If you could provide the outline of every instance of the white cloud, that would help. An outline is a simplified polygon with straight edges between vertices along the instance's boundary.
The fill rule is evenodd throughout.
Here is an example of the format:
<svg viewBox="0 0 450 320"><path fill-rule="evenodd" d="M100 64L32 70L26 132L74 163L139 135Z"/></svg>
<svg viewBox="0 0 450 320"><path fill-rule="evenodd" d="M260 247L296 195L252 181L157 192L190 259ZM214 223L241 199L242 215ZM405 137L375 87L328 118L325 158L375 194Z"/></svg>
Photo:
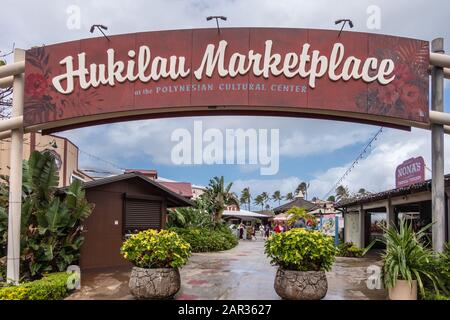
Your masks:
<svg viewBox="0 0 450 320"><path fill-rule="evenodd" d="M171 150L178 143L171 141L171 135L173 131L179 128L187 129L193 137L194 121L203 121L203 132L210 128L216 128L220 130L225 138L225 129L259 129L263 128L272 129L279 129L280 135L280 156L295 157L301 157L327 154L349 146L367 141L377 129L376 127L345 123L334 123L329 121L305 119L279 118L275 121L271 118L265 117L252 117L252 121L247 117L203 117L195 118L161 119L120 123L79 129L61 133L61 135L68 137L82 149L117 163L121 163L128 159L144 155L149 157L149 165L173 165L171 158ZM259 169L259 165L239 165L240 170L245 173L252 172ZM245 153L246 149L238 149L235 144L235 154ZM83 161L82 166L86 167L92 164Z"/></svg>

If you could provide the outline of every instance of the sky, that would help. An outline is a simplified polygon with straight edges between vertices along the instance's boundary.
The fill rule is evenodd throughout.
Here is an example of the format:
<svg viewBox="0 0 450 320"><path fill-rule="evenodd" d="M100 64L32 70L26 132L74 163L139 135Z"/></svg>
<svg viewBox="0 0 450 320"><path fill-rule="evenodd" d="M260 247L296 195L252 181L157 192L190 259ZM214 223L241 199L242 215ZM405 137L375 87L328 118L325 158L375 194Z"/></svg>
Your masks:
<svg viewBox="0 0 450 320"><path fill-rule="evenodd" d="M254 196L264 191L271 194L278 189L283 194L294 191L299 182L305 181L309 183L308 197L324 197L343 174L378 130L377 126L334 121L294 118L220 116L216 117L157 119L96 126L57 133L67 137L80 148L80 168L118 173L125 168L156 169L160 177L206 186L211 177L223 175L227 182L233 182L233 190L239 193L244 187L249 187ZM0 19L0 51L6 54L13 46L26 49L37 45L50 44L97 36L88 32L92 24L102 24L108 26L108 35L146 31L215 27L215 23L206 21L205 16L224 15L229 19L221 23L222 27L275 27L337 29L333 21L342 18L350 18L355 26L352 30L356 31L386 34L429 40L444 36L446 52L450 52L450 29L447 24L450 17L450 0L418 1L375 1L349 0L337 1L311 0L307 1L293 0L242 0L176 1L172 0L132 1L97 0L93 1L45 1L2 0L2 12L9 12ZM171 139L171 133L176 129L183 128L192 132L194 124L197 120L202 120L204 128L215 128L220 130L245 128L266 129L279 129L280 139L280 169L276 175L262 176L257 165L174 165L171 159L171 151L175 144ZM410 157L423 156L427 167L431 169L431 135L429 131L413 128L410 132L385 128L362 159L342 182L354 193L362 187L374 193L395 187L395 167ZM367 28L368 8L374 5L380 9L380 29ZM67 22L75 7L80 10L80 28L67 28ZM450 172L450 139L447 135L445 139L445 172ZM450 112L450 87L447 79L445 86L445 110ZM426 178L432 176L427 169Z"/></svg>

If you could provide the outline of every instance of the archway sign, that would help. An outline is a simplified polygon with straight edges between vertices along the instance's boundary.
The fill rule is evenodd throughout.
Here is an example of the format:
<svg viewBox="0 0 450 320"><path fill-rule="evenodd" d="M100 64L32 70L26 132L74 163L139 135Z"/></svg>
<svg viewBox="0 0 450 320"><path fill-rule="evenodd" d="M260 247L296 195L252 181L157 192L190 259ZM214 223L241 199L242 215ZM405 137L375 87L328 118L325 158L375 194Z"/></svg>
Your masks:
<svg viewBox="0 0 450 320"><path fill-rule="evenodd" d="M425 41L391 36L350 32L342 32L339 38L336 31L304 29L258 28L232 28L228 29L202 29L149 32L112 36L109 41L105 38L93 38L30 49L26 52L24 122L25 127L33 126L49 132L103 123L133 119L195 115L259 115L317 117L376 124L407 129L412 126L428 126L429 58L429 43Z"/></svg>

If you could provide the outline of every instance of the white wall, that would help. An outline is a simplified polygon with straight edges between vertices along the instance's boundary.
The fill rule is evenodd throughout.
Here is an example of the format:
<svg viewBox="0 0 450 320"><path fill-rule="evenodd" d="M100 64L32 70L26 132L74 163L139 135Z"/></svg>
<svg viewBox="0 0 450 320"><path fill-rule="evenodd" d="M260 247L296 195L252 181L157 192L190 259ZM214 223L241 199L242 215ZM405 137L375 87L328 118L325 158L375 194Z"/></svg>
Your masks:
<svg viewBox="0 0 450 320"><path fill-rule="evenodd" d="M355 212L354 213L350 212L352 213L346 213L344 216L344 223L345 227L344 232L344 238L345 242L353 242L356 246L360 247L360 237L359 218L359 214Z"/></svg>

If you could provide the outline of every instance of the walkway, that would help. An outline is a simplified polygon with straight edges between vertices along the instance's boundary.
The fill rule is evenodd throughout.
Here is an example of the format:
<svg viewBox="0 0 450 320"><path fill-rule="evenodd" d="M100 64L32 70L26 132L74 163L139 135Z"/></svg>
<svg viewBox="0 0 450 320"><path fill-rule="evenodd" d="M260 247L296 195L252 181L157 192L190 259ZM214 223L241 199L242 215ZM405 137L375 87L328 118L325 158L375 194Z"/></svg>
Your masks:
<svg viewBox="0 0 450 320"><path fill-rule="evenodd" d="M193 254L186 266L181 269L182 287L175 299L244 299L260 299L264 300L279 299L273 287L276 267L270 265L264 253L264 241L241 241L239 245L231 250L217 253L203 253ZM376 299L385 299L385 290L369 290L366 285L367 274L366 270L369 265L380 263L373 257L359 259L347 258L338 258L331 272L327 273L329 287L326 299L355 299L359 300ZM128 290L129 269L120 270L106 270L99 272L82 274L82 289L71 295L68 299L133 299Z"/></svg>

